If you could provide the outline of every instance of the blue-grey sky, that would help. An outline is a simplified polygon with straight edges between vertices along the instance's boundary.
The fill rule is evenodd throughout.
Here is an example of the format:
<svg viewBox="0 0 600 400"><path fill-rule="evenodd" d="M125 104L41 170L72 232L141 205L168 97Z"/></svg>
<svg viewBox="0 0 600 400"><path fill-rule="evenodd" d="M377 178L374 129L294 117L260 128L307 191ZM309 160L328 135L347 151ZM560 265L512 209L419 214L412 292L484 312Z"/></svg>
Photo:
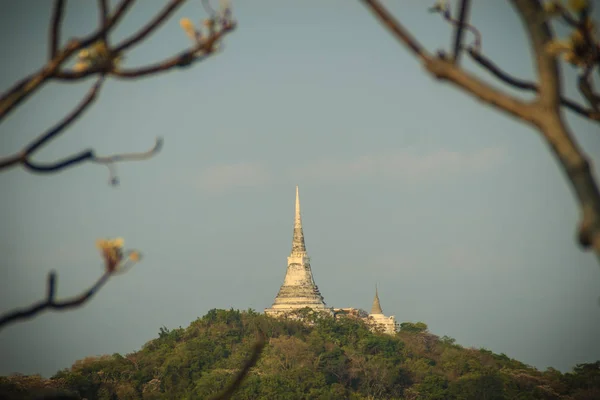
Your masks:
<svg viewBox="0 0 600 400"><path fill-rule="evenodd" d="M36 155L37 160L52 160L91 146L100 154L145 150L159 135L166 141L162 153L149 161L117 165L121 186L109 187L106 167L88 164L50 176L33 175L18 168L0 173L0 251L2 255L0 301L2 311L32 303L44 296L46 273L54 269L59 273L58 295L72 296L91 284L102 272L102 261L95 246L96 238L124 236L127 247L140 249L146 258L129 273L113 278L85 308L63 313L48 313L0 330L0 372L42 373L47 376L88 355L132 352L157 335L160 326L183 327L212 308L263 309L270 306L282 282L291 245L295 187L299 184L305 235L316 281L329 306L370 308L377 283L384 312L402 321L425 321L434 334L451 336L464 346L486 347L540 368L570 369L574 364L600 360L600 268L592 254L580 251L573 238L579 213L569 187L544 142L535 131L503 115L450 86L433 80L357 0L326 1L256 0L233 2L238 29L225 39L223 52L196 66L147 79L107 82L97 103L65 133ZM51 2L28 0L6 4L0 25L2 64L0 91L45 63ZM88 81L75 84L50 83L3 122L0 137L1 155L13 153L73 108L92 83ZM534 73L521 23L508 2L475 1L471 19L483 32L483 51L511 73L529 79ZM131 67L169 56L190 45L178 22L184 15L198 22L205 16L200 1L190 1L161 29L125 59ZM436 15L428 14L426 1L387 2L392 10L430 50L449 47L451 29ZM89 32L97 23L95 2L69 2L62 38ZM114 39L132 33L160 9L161 1L139 1L118 27ZM600 129L568 113L568 123L587 152L600 162ZM564 76L573 83L574 71L565 67ZM577 97L573 85L568 85L568 94Z"/></svg>

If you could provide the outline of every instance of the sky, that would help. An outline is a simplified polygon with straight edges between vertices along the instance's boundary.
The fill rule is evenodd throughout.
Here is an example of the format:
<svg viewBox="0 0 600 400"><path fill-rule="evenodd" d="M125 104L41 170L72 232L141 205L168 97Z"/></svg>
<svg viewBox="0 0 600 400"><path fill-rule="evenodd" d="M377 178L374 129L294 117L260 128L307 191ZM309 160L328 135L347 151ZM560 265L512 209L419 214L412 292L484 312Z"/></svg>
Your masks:
<svg viewBox="0 0 600 400"><path fill-rule="evenodd" d="M424 321L433 334L450 336L466 347L484 347L542 369L553 367L567 372L576 364L600 360L600 266L592 253L581 251L574 238L579 212L570 188L546 144L535 130L428 76L413 56L400 46L359 1L339 0L321 1L259 0L232 2L238 28L224 40L221 52L194 66L139 80L109 79L92 109L35 156L36 161L50 161L90 147L100 155L147 150L158 136L164 139L163 151L148 161L117 164L120 186L110 187L106 167L87 163L52 175L36 175L17 167L0 173L0 313L28 305L44 297L46 276L51 269L58 273L58 297L73 296L91 285L103 273L103 262L94 244L98 238L124 237L125 247L142 251L144 259L125 275L115 276L85 307L67 312L47 312L0 330L0 375L16 372L49 376L87 356L133 352L158 335L160 327L184 327L213 308L263 310L271 305L284 278L292 238L295 186L299 184L305 239L316 283L329 306L370 309L377 284L384 313L403 321ZM0 18L0 52L3 56L0 92L46 63L51 1L30 0L7 3ZM17 151L76 106L93 81L49 83L0 125L0 156ZM522 24L508 2L481 0L473 3L472 21L483 33L483 52L513 75L533 80L534 70ZM178 23L183 16L199 23L206 15L199 1L189 1L156 33L126 56L124 64L133 67L160 60L187 48L191 44ZM426 1L385 2L428 50L450 49L452 29L437 15L428 14ZM69 2L62 33L64 39L91 32L97 26L96 2ZM600 131L597 126L566 112L568 124L600 173ZM131 34L160 10L162 1L136 2L111 37L114 41ZM577 99L574 69L563 67L567 93ZM490 76L463 57L464 67L489 80Z"/></svg>

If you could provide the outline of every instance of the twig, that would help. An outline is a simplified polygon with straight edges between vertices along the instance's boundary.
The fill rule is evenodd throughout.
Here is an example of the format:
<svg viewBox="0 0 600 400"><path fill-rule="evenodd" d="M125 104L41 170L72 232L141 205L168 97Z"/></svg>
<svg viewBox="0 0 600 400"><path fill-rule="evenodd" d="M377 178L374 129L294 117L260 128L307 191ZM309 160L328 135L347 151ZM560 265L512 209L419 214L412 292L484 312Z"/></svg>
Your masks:
<svg viewBox="0 0 600 400"><path fill-rule="evenodd" d="M33 317L39 313L46 310L60 310L80 307L94 295L108 280L111 274L106 272L88 289L79 295L71 298L60 301L55 300L57 275L53 271L49 273L47 280L47 294L46 299L39 302L27 308L13 311L6 314L0 317L0 330L4 326L15 321L27 319Z"/></svg>
<svg viewBox="0 0 600 400"><path fill-rule="evenodd" d="M43 145L61 133L71 124L80 117L83 113L95 100L104 81L104 77L102 75L90 89L85 97L77 107L57 124L38 137L37 139L32 142L22 151L17 154L6 158L0 159L0 170L13 166L19 163L25 163L28 158L38 149Z"/></svg>
<svg viewBox="0 0 600 400"><path fill-rule="evenodd" d="M109 156L95 156L91 161L101 164L107 164L119 162L130 161L137 161L147 159L151 157L160 151L162 147L163 143L162 138L156 138L154 146L150 149L144 152L129 153L117 154Z"/></svg>
<svg viewBox="0 0 600 400"><path fill-rule="evenodd" d="M33 172L40 173L53 173L76 165L83 162L87 161L99 164L106 165L109 170L111 184L116 185L118 182L114 169L114 164L118 162L135 161L147 159L155 155L161 150L163 142L161 138L157 138L155 144L152 148L145 152L133 153L117 154L109 156L96 156L92 149L85 150L61 160L50 163L42 164L33 162L29 158L23 161L24 166Z"/></svg>
<svg viewBox="0 0 600 400"><path fill-rule="evenodd" d="M37 90L53 76L64 62L77 51L90 45L95 42L116 25L122 17L128 8L132 5L134 0L123 0L118 7L116 12L107 20L106 24L95 32L81 40L73 40L69 42L63 50L58 52L55 57L37 72L28 76L16 84L0 97L0 121L12 110Z"/></svg>
<svg viewBox="0 0 600 400"><path fill-rule="evenodd" d="M50 38L50 46L49 59L51 60L57 56L58 50L60 46L60 31L64 9L65 4L67 0L55 0L53 10L51 27Z"/></svg>
<svg viewBox="0 0 600 400"><path fill-rule="evenodd" d="M28 159L23 160L23 165L28 169L34 172L41 173L45 173L56 172L69 167L80 163L86 161L91 160L94 156L93 150L85 150L76 154L55 162L47 164L40 164L35 162Z"/></svg>
<svg viewBox="0 0 600 400"><path fill-rule="evenodd" d="M470 8L470 0L461 0L459 7L459 18L458 22L456 26L456 31L454 43L454 49L453 54L454 60L458 65L462 47L462 40L465 24L468 19L468 16Z"/></svg>
<svg viewBox="0 0 600 400"><path fill-rule="evenodd" d="M161 72L166 72L176 67L186 67L191 65L195 62L199 62L203 60L208 56L213 53L215 42L223 36L227 32L233 29L234 25L232 27L220 32L216 34L204 43L193 48L178 55L155 64L131 69L118 69L111 72L112 75L121 78L138 78ZM200 51L204 53L200 56L196 55Z"/></svg>
<svg viewBox="0 0 600 400"><path fill-rule="evenodd" d="M67 127L82 115L82 114L95 100L104 81L104 76L101 76L88 92L86 96L78 106L58 124L49 130L25 148L23 156L26 157L32 154L37 149L63 131Z"/></svg>
<svg viewBox="0 0 600 400"><path fill-rule="evenodd" d="M252 352L250 357L244 364L230 384L219 394L212 398L212 400L228 400L236 392L243 382L252 367L257 363L266 344L265 336L263 332L259 331L257 340L253 346Z"/></svg>
<svg viewBox="0 0 600 400"><path fill-rule="evenodd" d="M589 12L590 10L586 7L580 14L579 23L577 24L577 28L581 33L584 39L586 47L589 52L588 63L585 67L584 72L579 76L578 85L580 91L594 110L598 112L600 104L600 95L596 94L592 88L592 84L590 80L591 71L594 67L598 67L600 69L600 61L598 47L594 41L588 26Z"/></svg>
<svg viewBox="0 0 600 400"><path fill-rule="evenodd" d="M591 108L597 113L599 112L600 104L600 95L596 94L593 90L589 78L589 73L586 77L586 74L582 74L578 79L578 86L579 90L583 95L588 102Z"/></svg>
<svg viewBox="0 0 600 400"><path fill-rule="evenodd" d="M100 27L104 27L107 24L109 12L108 0L98 0ZM108 47L108 35L105 31L101 38L107 45Z"/></svg>
<svg viewBox="0 0 600 400"><path fill-rule="evenodd" d="M167 4L159 14L144 27L138 31L138 32L115 47L114 52L116 54L120 54L124 50L136 44L140 41L148 36L162 24L178 7L182 5L185 0L171 0L169 4Z"/></svg>
<svg viewBox="0 0 600 400"><path fill-rule="evenodd" d="M417 56L422 59L428 58L429 57L427 53L419 42L397 21L395 17L388 12L377 0L362 0L380 21L405 45Z"/></svg>
<svg viewBox="0 0 600 400"><path fill-rule="evenodd" d="M466 4L461 2L459 11L460 15L463 15L463 7L469 7L464 10L465 15L462 20L457 20L453 18L449 9L433 8L430 10L433 12L439 12L446 21L449 22L456 27L457 36L455 36L454 52L455 56L461 49L461 43L456 43L463 41L458 38L459 30L467 29L475 36L474 44L469 48L473 48L477 51L481 51L482 43L482 35L476 27L466 22L468 18L468 13L470 4Z"/></svg>
<svg viewBox="0 0 600 400"><path fill-rule="evenodd" d="M192 48L177 55L154 64L136 68L122 69L117 68L109 70L102 66L81 71L61 71L56 73L53 78L67 81L76 80L102 72L121 78L138 78L162 72L166 72L176 67L184 67L203 60L214 51L215 44L227 34L236 28L235 22L229 22L220 30L196 45Z"/></svg>

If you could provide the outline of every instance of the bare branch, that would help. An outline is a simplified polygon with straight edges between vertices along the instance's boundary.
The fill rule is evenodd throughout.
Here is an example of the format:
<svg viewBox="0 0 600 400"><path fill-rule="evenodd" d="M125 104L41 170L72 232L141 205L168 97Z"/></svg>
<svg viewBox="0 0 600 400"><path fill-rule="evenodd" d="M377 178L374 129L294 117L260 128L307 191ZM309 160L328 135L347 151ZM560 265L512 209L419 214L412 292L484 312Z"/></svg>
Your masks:
<svg viewBox="0 0 600 400"><path fill-rule="evenodd" d="M69 42L63 50L58 52L55 57L37 72L23 79L1 96L0 100L0 120L7 116L6 115L43 85L50 78L57 72L62 64L77 51L90 45L106 34L111 28L117 24L128 8L132 5L134 0L123 0L118 7L116 12L109 18L105 25L92 34L81 40L73 40Z"/></svg>
<svg viewBox="0 0 600 400"><path fill-rule="evenodd" d="M373 13L394 35L399 41L405 45L417 56L421 59L429 58L429 56L420 43L397 21L395 17L388 12L379 2L378 0L361 0Z"/></svg>
<svg viewBox="0 0 600 400"><path fill-rule="evenodd" d="M600 193L586 156L578 146L563 120L558 106L563 104L582 114L588 113L573 102L562 98L557 62L547 50L547 44L553 39L542 6L538 0L512 0L528 33L538 72L539 85L515 79L506 74L476 51L470 50L469 54L478 62L504 82L522 89L538 92L537 100L532 103L524 102L499 91L478 78L461 69L442 54L437 57L428 56L404 28L375 0L361 0L369 7L400 42L406 45L423 61L427 71L439 79L447 80L486 103L527 123L536 127L547 141L561 165L571 184L580 205L582 217L578 235L580 244L585 248L593 248L600 262Z"/></svg>
<svg viewBox="0 0 600 400"><path fill-rule="evenodd" d="M462 49L462 38L466 21L468 20L468 18L470 7L470 0L461 0L459 7L459 18L458 22L456 26L456 30L454 44L454 48L453 55L455 63L459 63L460 54Z"/></svg>
<svg viewBox="0 0 600 400"><path fill-rule="evenodd" d="M520 15L523 24L528 34L532 50L535 55L536 66L539 84L539 101L543 107L554 109L558 109L560 99L561 85L559 74L558 64L554 56L546 51L547 45L552 39L552 35L547 20L547 16L542 7L539 1L523 0L511 0Z"/></svg>
<svg viewBox="0 0 600 400"><path fill-rule="evenodd" d="M212 398L212 400L226 400L231 398L241 385L252 367L257 363L266 344L265 336L263 332L259 331L257 340L253 347L250 358L246 361L231 383L218 395Z"/></svg>
<svg viewBox="0 0 600 400"><path fill-rule="evenodd" d="M106 41L106 37L128 8L133 4L133 0L122 0L114 13L110 14L107 0L98 0L98 5L101 25L97 32L81 40L73 40L38 72L24 79L8 91L0 100L0 120L42 85L50 79L69 80L77 80L93 75L100 75L98 81L90 90L80 105L61 121L38 138L19 153L0 159L0 170L21 164L30 171L38 173L49 173L59 171L86 161L103 164L108 167L112 184L117 182L114 170L115 162L146 159L157 153L162 145L162 140L158 138L154 147L146 152L99 157L90 148L60 160L48 163L35 162L31 158L34 152L57 136L80 116L94 101L105 76L109 74L120 78L138 78L170 70L176 67L185 67L202 60L215 52L217 42L236 27L235 22L229 19L228 15L211 21L211 34L207 37L198 36L192 48L177 55L154 64L132 69L117 69L114 59L123 51L144 39L162 24L185 0L171 0L150 22L134 35L124 41L114 49L110 49ZM82 69L74 71L61 71L61 66L75 51L103 39L101 50L94 49L100 56L88 66L84 59ZM55 21L59 21L65 1L55 3ZM219 30L213 29L218 22Z"/></svg>
<svg viewBox="0 0 600 400"><path fill-rule="evenodd" d="M80 307L88 301L107 281L111 274L106 272L88 289L82 293L74 297L60 301L55 300L56 288L56 281L57 277L55 272L50 272L47 279L47 294L46 299L39 302L27 308L16 310L0 316L0 329L10 323L31 318L44 311L49 310L61 310Z"/></svg>
<svg viewBox="0 0 600 400"><path fill-rule="evenodd" d="M449 81L483 101L487 103L498 107L513 116L528 122L532 123L531 114L532 105L510 96L494 88L475 76L457 67L453 62L449 61L442 57L432 57L425 51L405 28L380 4L378 0L362 0L367 6L383 23L399 41L409 47L413 53L423 60L426 68L436 78Z"/></svg>
<svg viewBox="0 0 600 400"><path fill-rule="evenodd" d="M42 164L33 162L28 158L23 160L23 164L27 169L37 173L54 173L87 161L99 164L106 165L109 170L111 184L115 185L119 182L114 170L114 164L118 162L137 161L147 159L155 155L161 150L163 142L161 138L157 138L155 144L152 148L145 152L133 153L117 154L109 156L96 156L92 149L85 150L61 160L50 163Z"/></svg>
<svg viewBox="0 0 600 400"><path fill-rule="evenodd" d="M133 161L138 161L150 158L160 151L162 147L163 143L162 138L156 138L154 146L150 149L144 152L130 153L117 154L109 156L94 156L91 161L101 164L109 164L118 162Z"/></svg>
<svg viewBox="0 0 600 400"><path fill-rule="evenodd" d="M586 77L586 74L582 74L578 79L578 87L580 91L586 99L594 111L598 114L600 107L600 95L596 94L593 90L591 84L589 74Z"/></svg>
<svg viewBox="0 0 600 400"><path fill-rule="evenodd" d="M58 50L60 46L60 30L63 16L64 8L66 0L55 0L53 10L51 27L50 40L50 46L49 59L51 60L57 56Z"/></svg>
<svg viewBox="0 0 600 400"><path fill-rule="evenodd" d="M99 18L100 22L99 25L102 29L107 24L109 12L108 0L98 0L99 14ZM108 33L109 32L105 31L101 38L104 42L108 43Z"/></svg>
<svg viewBox="0 0 600 400"><path fill-rule="evenodd" d="M538 87L535 83L516 78L511 76L496 65L491 60L479 53L469 48L468 53L478 64L503 82L511 86L516 88L534 92L538 92ZM591 120L600 122L600 113L591 109L587 109L573 100L560 96L560 103L568 109L582 116Z"/></svg>
<svg viewBox="0 0 600 400"><path fill-rule="evenodd" d="M22 151L20 153L0 160L0 169L11 167L19 163L23 163L38 149L43 145L60 134L71 124L80 117L87 108L93 103L96 98L104 80L102 75L88 92L84 99L81 102L73 111L57 124L48 130L30 144Z"/></svg>
<svg viewBox="0 0 600 400"><path fill-rule="evenodd" d="M96 68L91 68L81 71L63 71L55 73L54 78L67 81L76 80L99 73L106 73L121 78L138 78L162 72L166 72L176 67L185 67L197 62L201 61L214 52L215 44L227 34L236 28L235 22L227 22L222 29L216 32L211 36L198 43L190 49L170 58L154 64L136 68L126 69L108 69L104 66L100 66Z"/></svg>
<svg viewBox="0 0 600 400"><path fill-rule="evenodd" d="M83 46L81 48L86 47L102 37L120 22L121 19L129 8L132 6L135 0L122 0L120 4L117 7L116 11L104 21L103 25L99 28L97 32L91 35L82 41Z"/></svg>
<svg viewBox="0 0 600 400"><path fill-rule="evenodd" d="M111 72L114 76L122 78L137 78L161 72L165 72L176 67L186 67L203 60L214 52L215 43L228 32L234 29L236 25L232 24L223 30L218 32L207 40L191 49L171 58L165 60L156 64L132 69L118 69ZM201 55L196 55L201 52Z"/></svg>
<svg viewBox="0 0 600 400"><path fill-rule="evenodd" d="M460 5L459 12L462 16L463 11L463 7L469 7L464 10L465 15L464 15L462 20L457 20L452 17L450 9L448 6L442 6L438 4L430 9L430 12L440 13L445 20L455 26L456 33L454 47L454 54L456 55L466 47L475 49L477 51L481 51L482 41L480 32L476 27L467 22L469 9L470 4L462 3ZM459 30L461 34L464 29L468 30L474 35L475 39L473 45L469 46L462 46L462 39L458 37Z"/></svg>
<svg viewBox="0 0 600 400"><path fill-rule="evenodd" d="M437 78L451 82L463 90L471 94L489 105L495 106L501 110L528 123L535 124L536 122L532 117L532 112L535 105L515 98L491 86L476 76L465 71L456 66L453 62L440 58L432 58L426 61L426 67L429 72Z"/></svg>
<svg viewBox="0 0 600 400"><path fill-rule="evenodd" d="M163 23L178 7L182 5L185 0L171 0L157 16L135 34L115 47L114 52L116 54L120 54L124 50L136 44L147 37Z"/></svg>
<svg viewBox="0 0 600 400"><path fill-rule="evenodd" d="M88 107L93 103L97 96L104 81L104 76L101 76L90 89L84 99L77 107L58 124L49 130L25 148L24 157L27 157L48 141L52 139L59 134L72 123L79 118Z"/></svg>
<svg viewBox="0 0 600 400"><path fill-rule="evenodd" d="M41 312L49 309L56 310L64 310L74 308L81 306L86 302L107 282L111 275L123 273L131 269L132 265L139 261L142 256L137 250L131 250L123 251L123 238L115 239L98 239L96 245L100 249L105 265L105 272L90 288L78 295L61 301L56 301L56 285L57 277L54 271L50 272L47 279L47 286L46 299L33 304L29 307L12 311L0 316L0 329L7 324L33 317Z"/></svg>
<svg viewBox="0 0 600 400"><path fill-rule="evenodd" d="M578 234L579 243L585 249L593 249L600 262L600 192L586 155L579 147L564 121L555 105L559 102L561 90L557 60L546 50L547 43L553 39L545 18L545 14L539 1L522 0L512 0L522 19L531 41L533 54L537 64L539 84L539 99L541 107L538 111L538 126L560 163L565 174L568 178L575 195L578 199L582 216Z"/></svg>

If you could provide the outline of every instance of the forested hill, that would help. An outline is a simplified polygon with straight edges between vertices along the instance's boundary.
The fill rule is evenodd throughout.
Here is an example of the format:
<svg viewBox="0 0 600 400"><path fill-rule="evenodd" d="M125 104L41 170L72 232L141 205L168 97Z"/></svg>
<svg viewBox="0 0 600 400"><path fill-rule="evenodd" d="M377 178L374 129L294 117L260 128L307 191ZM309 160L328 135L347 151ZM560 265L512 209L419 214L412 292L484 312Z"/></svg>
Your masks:
<svg viewBox="0 0 600 400"><path fill-rule="evenodd" d="M85 358L47 380L34 376L0 377L0 399L32 399L41 393L70 392L69 398L102 399L199 399L210 398L226 386L249 357L259 329L266 335L266 344L261 357L233 397L239 399L469 399L477 400L516 399L600 399L600 362L579 365L570 373L563 374L553 369L541 371L501 354L495 354L488 350L463 348L452 339L431 334L424 323L405 323L396 337L373 333L361 322L351 319L314 318L312 327L297 321L281 321L252 311L213 310L191 323L189 327L170 330L161 327L158 338L148 342L137 352Z"/></svg>

